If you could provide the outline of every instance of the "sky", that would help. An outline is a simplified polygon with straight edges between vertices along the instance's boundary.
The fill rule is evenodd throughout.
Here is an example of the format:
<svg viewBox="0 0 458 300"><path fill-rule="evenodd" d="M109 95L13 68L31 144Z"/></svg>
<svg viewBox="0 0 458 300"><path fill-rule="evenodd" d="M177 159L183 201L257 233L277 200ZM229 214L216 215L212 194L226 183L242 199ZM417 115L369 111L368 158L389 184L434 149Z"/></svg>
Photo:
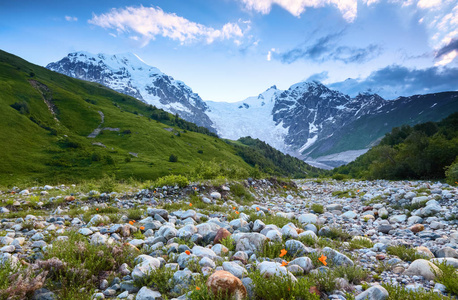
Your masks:
<svg viewBox="0 0 458 300"><path fill-rule="evenodd" d="M75 51L112 54L131 52L137 55L149 65L159 68L164 73L184 82L205 100L234 102L257 95L273 85L285 90L297 82L315 80L353 96L361 92L375 92L387 99L418 94L458 90L458 0L151 0L147 1L129 0L0 0L0 48L41 66L61 59L69 53Z"/></svg>

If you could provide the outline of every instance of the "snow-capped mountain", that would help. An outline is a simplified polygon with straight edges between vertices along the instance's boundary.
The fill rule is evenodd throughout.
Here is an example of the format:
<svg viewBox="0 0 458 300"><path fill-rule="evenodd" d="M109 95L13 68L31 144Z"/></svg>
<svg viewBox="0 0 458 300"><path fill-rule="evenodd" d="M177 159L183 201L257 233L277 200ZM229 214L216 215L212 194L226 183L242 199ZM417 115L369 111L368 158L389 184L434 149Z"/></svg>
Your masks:
<svg viewBox="0 0 458 300"><path fill-rule="evenodd" d="M376 94L362 93L353 98L340 92L331 89L318 82L302 82L292 85L288 90L279 90L273 86L257 96L233 103L204 101L185 84L146 64L134 54L110 55L100 54L94 55L84 52L75 52L55 63L50 63L46 68L80 79L96 82L156 106L172 113L178 113L181 117L218 133L221 137L235 140L241 137L248 136L262 140L283 152L300 158L319 167L334 167L351 161L366 151L394 127L406 124L412 125L422 122L437 121L458 110L458 92L449 92L400 98L388 101Z"/></svg>
<svg viewBox="0 0 458 300"><path fill-rule="evenodd" d="M46 67L51 70L76 78L88 81L100 83L112 89L136 98L172 113L178 113L180 117L186 120L208 128L214 131L212 122L205 113L207 106L205 102L185 84L163 73L159 69L147 65L138 57L131 53L111 55L103 54L93 54L85 52L74 52L57 62L50 63Z"/></svg>

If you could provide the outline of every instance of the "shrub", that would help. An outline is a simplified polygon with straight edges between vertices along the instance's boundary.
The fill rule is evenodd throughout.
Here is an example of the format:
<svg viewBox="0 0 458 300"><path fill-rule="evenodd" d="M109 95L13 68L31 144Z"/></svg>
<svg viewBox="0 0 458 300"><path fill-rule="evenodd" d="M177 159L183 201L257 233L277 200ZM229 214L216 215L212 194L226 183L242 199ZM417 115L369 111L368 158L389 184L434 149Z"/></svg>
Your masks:
<svg viewBox="0 0 458 300"><path fill-rule="evenodd" d="M354 265L355 266L339 266L335 267L332 271L336 277L343 278L347 279L349 283L355 284L355 285L359 284L364 280L366 280L369 276L369 271L365 270L362 268L358 266Z"/></svg>
<svg viewBox="0 0 458 300"><path fill-rule="evenodd" d="M203 154L203 150L198 150L197 153L202 154Z"/></svg>
<svg viewBox="0 0 458 300"><path fill-rule="evenodd" d="M349 243L349 247L351 250L355 249L368 248L372 248L374 243L366 238L353 238Z"/></svg>
<svg viewBox="0 0 458 300"><path fill-rule="evenodd" d="M444 262L435 265L439 268L440 272L436 273L436 281L444 285L445 285L447 292L451 293L457 296L458 296L458 274L456 271L455 267L452 265L448 265L445 260ZM433 272L435 272L434 270L433 268Z"/></svg>
<svg viewBox="0 0 458 300"><path fill-rule="evenodd" d="M329 230L324 236L334 240L346 241L350 239L352 236L346 231L339 227L330 227Z"/></svg>
<svg viewBox="0 0 458 300"><path fill-rule="evenodd" d="M142 217L143 213L144 212L140 209L136 208L132 208L127 211L127 216L129 219L138 220Z"/></svg>
<svg viewBox="0 0 458 300"><path fill-rule="evenodd" d="M221 244L227 248L230 250L228 251L234 251L236 246L235 243L235 242L232 237L233 236L229 236L221 240Z"/></svg>
<svg viewBox="0 0 458 300"><path fill-rule="evenodd" d="M178 160L178 156L177 156L173 154L172 153L169 157L169 162L177 162Z"/></svg>
<svg viewBox="0 0 458 300"><path fill-rule="evenodd" d="M324 212L324 208L323 205L315 203L313 203L311 207L311 208L315 213L322 214Z"/></svg>
<svg viewBox="0 0 458 300"><path fill-rule="evenodd" d="M306 277L297 278L297 281L293 281L291 277L287 276L273 276L265 279L257 270L249 275L253 282L253 291L255 295L254 299L273 300L281 299L286 300L293 300L297 299L308 300L319 300L320 298L318 295L310 293L309 290L313 285L313 281Z"/></svg>
<svg viewBox="0 0 458 300"><path fill-rule="evenodd" d="M168 176L161 177L156 180L154 184L155 187L169 186L173 186L177 185L180 187L185 187L190 184L188 178L182 175L166 175Z"/></svg>
<svg viewBox="0 0 458 300"><path fill-rule="evenodd" d="M400 245L398 246L393 246L387 247L387 253L393 255L397 256L401 259L405 261L409 261L411 262L417 259L429 259L427 256L419 253L414 249L405 247L405 246Z"/></svg>
<svg viewBox="0 0 458 300"><path fill-rule="evenodd" d="M114 175L110 176L105 174L103 178L100 180L98 188L101 192L105 192L108 193L113 192L117 190L117 185L118 185Z"/></svg>
<svg viewBox="0 0 458 300"><path fill-rule="evenodd" d="M450 184L458 184L458 158L454 163L447 167L445 173L447 182Z"/></svg>
<svg viewBox="0 0 458 300"><path fill-rule="evenodd" d="M345 175L338 173L337 173L333 175L332 178L332 179L340 181L345 179L346 178Z"/></svg>
<svg viewBox="0 0 458 300"><path fill-rule="evenodd" d="M285 249L285 244L284 246L283 242L279 242L265 241L263 245L261 250L256 253L257 258L258 257L265 257L273 259L280 257L280 255L283 249ZM282 258L286 260L290 260L291 257L287 252L286 255L282 257Z"/></svg>
<svg viewBox="0 0 458 300"><path fill-rule="evenodd" d="M22 114L28 114L30 112L29 109L28 103L24 101L20 102L16 102L10 106Z"/></svg>
<svg viewBox="0 0 458 300"><path fill-rule="evenodd" d="M174 274L174 272L171 268L162 267L153 270L147 273L145 277L140 280L135 281L135 285L139 288L144 286L153 287L158 290L162 294L168 294L173 288L175 284L172 279Z"/></svg>
<svg viewBox="0 0 458 300"><path fill-rule="evenodd" d="M100 153L94 152L93 152L91 156L91 161L101 161L102 159L102 155L98 154Z"/></svg>

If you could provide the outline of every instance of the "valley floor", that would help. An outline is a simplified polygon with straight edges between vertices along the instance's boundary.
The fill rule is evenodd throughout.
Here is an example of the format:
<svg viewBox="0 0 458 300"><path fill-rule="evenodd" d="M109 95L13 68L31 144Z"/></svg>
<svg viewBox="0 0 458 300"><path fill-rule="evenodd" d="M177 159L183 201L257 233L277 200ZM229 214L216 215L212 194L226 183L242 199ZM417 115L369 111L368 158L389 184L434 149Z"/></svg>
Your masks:
<svg viewBox="0 0 458 300"><path fill-rule="evenodd" d="M458 188L446 184L421 181L340 181L320 179L283 182L273 179L251 180L241 182L197 183L185 187L171 186L99 186L95 184L30 187L22 190L16 188L0 191L0 299L204 299L222 299L225 294L240 299L453 299L458 295Z"/></svg>

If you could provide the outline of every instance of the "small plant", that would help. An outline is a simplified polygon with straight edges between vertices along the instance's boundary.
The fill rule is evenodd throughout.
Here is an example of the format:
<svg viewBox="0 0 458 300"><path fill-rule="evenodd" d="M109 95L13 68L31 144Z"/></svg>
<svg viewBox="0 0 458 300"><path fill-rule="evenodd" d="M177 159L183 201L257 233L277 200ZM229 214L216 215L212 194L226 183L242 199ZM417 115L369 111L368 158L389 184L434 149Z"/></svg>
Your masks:
<svg viewBox="0 0 458 300"><path fill-rule="evenodd" d="M437 272L433 269L432 269L436 276L436 281L446 286L447 292L448 292L456 296L458 296L458 273L456 272L456 268L452 265L447 264L446 260L444 262L435 265L439 268L440 272Z"/></svg>
<svg viewBox="0 0 458 300"><path fill-rule="evenodd" d="M252 201L254 199L250 192L241 184L239 183L235 183L231 185L230 190L234 196L247 203Z"/></svg>
<svg viewBox="0 0 458 300"><path fill-rule="evenodd" d="M355 266L339 266L335 267L332 271L336 277L348 279L349 283L356 284L354 285L359 284L363 281L367 279L369 276L369 272L358 266L354 265Z"/></svg>
<svg viewBox="0 0 458 300"><path fill-rule="evenodd" d="M283 242L278 242L266 241L263 245L261 250L256 253L257 258L258 257L265 257L273 259L276 258L280 257L285 259L289 261L291 257L288 255L284 245Z"/></svg>
<svg viewBox="0 0 458 300"><path fill-rule="evenodd" d="M373 242L368 239L363 237L358 237L360 238L353 238L349 243L349 249L351 250L365 248L372 248L374 244L373 243Z"/></svg>
<svg viewBox="0 0 458 300"><path fill-rule="evenodd" d="M228 251L234 251L236 246L234 241L232 237L233 236L229 236L221 240L221 244L227 248L230 250Z"/></svg>
<svg viewBox="0 0 458 300"><path fill-rule="evenodd" d="M324 212L324 208L323 205L315 203L313 203L311 207L311 208L315 213L322 214Z"/></svg>
<svg viewBox="0 0 458 300"><path fill-rule="evenodd" d="M274 300L282 299L287 300L301 299L304 300L320 300L319 296L313 293L310 293L310 288L315 284L309 277L301 277L294 281L289 275L281 276L274 276L266 278L261 275L259 271L254 271L249 276L253 282L253 291L255 295L255 299Z"/></svg>
<svg viewBox="0 0 458 300"><path fill-rule="evenodd" d="M154 183L154 187L173 186L177 185L177 186L181 187L185 187L190 184L188 178L182 175L166 175L168 176L161 177L157 179Z"/></svg>
<svg viewBox="0 0 458 300"><path fill-rule="evenodd" d="M423 254L418 253L415 249L406 247L401 245L397 246L391 246L387 248L387 253L393 255L397 256L401 259L408 262L411 262L417 259L429 259L429 257Z"/></svg>
<svg viewBox="0 0 458 300"><path fill-rule="evenodd" d="M173 154L172 153L169 157L169 162L178 162L178 156Z"/></svg>
<svg viewBox="0 0 458 300"><path fill-rule="evenodd" d="M333 175L332 178L333 179L339 181L343 180L347 177L346 176L342 174L337 173Z"/></svg>
<svg viewBox="0 0 458 300"><path fill-rule="evenodd" d="M132 208L134 209L129 209L127 212L127 216L129 219L136 220L140 220L143 215L143 210L138 208Z"/></svg>
<svg viewBox="0 0 458 300"><path fill-rule="evenodd" d="M319 291L327 293L331 292L338 288L336 280L337 277L335 275L330 269L328 269L321 271L321 270L310 274L308 277L314 282Z"/></svg>
<svg viewBox="0 0 458 300"><path fill-rule="evenodd" d="M175 284L172 279L175 271L170 268L165 267L161 267L153 270L147 273L145 277L140 280L135 281L135 285L139 288L144 286L153 287L158 290L162 294L168 294L173 288Z"/></svg>
<svg viewBox="0 0 458 300"><path fill-rule="evenodd" d="M334 227L330 227L329 230L324 236L334 240L346 241L350 239L352 236L346 231L339 227L333 226Z"/></svg>

